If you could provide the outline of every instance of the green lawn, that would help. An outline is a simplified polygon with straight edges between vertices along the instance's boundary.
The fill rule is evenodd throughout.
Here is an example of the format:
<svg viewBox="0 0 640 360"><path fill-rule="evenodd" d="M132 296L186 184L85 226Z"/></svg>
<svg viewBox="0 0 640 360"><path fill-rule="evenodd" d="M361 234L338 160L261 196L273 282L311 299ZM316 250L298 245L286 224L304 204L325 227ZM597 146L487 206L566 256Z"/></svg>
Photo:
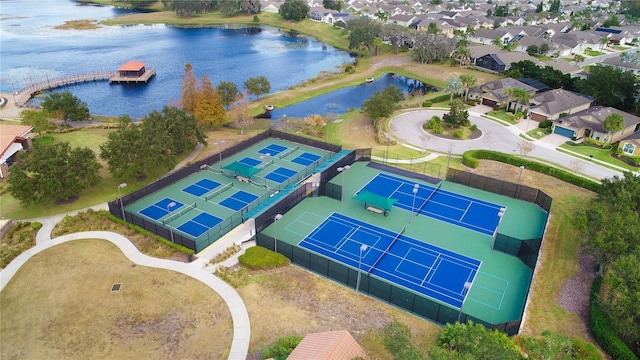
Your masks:
<svg viewBox="0 0 640 360"><path fill-rule="evenodd" d="M551 129L549 128L545 129L537 128L533 128L535 129L530 129L527 133L528 136L536 139L540 139L547 135L551 134Z"/></svg>
<svg viewBox="0 0 640 360"><path fill-rule="evenodd" d="M603 149L585 145L571 145L566 143L562 145L561 144L560 148L575 152L587 156L591 156L595 159L605 162L609 164L624 168L631 171L637 171L638 168L629 165L619 160L612 157L613 149Z"/></svg>
<svg viewBox="0 0 640 360"><path fill-rule="evenodd" d="M585 50L585 52L584 53L589 56L597 56L604 55L604 53L602 52L597 51L593 50Z"/></svg>
<svg viewBox="0 0 640 360"><path fill-rule="evenodd" d="M509 113L508 114L505 110L501 110L499 111L489 111L486 115L497 118L506 122L512 125L518 124L518 121L514 120L513 115Z"/></svg>

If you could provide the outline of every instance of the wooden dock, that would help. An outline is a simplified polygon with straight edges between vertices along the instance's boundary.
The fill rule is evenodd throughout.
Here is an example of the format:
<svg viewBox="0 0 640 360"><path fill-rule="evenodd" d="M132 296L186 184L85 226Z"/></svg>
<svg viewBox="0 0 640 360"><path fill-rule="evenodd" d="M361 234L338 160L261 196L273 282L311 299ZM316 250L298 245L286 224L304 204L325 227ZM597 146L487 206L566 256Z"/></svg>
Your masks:
<svg viewBox="0 0 640 360"><path fill-rule="evenodd" d="M21 89L14 94L15 101L17 106L22 106L28 102L35 94L43 91L65 86L80 83L107 80L113 76L114 72L98 72L94 73L68 76L40 82L28 84L25 88Z"/></svg>
<svg viewBox="0 0 640 360"><path fill-rule="evenodd" d="M146 70L142 75L138 76L122 76L117 72L109 77L109 83L147 83L155 74L155 68L151 68Z"/></svg>

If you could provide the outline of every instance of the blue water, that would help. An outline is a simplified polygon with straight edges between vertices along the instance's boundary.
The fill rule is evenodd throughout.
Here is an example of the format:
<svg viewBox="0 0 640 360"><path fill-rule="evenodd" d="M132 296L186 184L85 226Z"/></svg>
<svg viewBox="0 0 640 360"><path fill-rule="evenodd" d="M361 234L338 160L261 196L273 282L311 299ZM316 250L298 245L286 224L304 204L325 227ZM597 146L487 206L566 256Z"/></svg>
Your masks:
<svg viewBox="0 0 640 360"><path fill-rule="evenodd" d="M131 11L109 7L81 6L69 0L22 0L1 2L0 17L3 21L0 30L1 65L0 72L0 92L13 92L31 83L68 75L102 71L115 71L124 61L135 60L145 62L149 68L156 68L157 75L146 85L110 85L107 80L70 86L58 91L69 91L87 103L92 114L107 116L119 116L125 114L137 119L168 104L175 103L179 98L184 67L187 62L191 64L199 78L206 73L215 86L221 81L234 81L241 89L246 78L264 75L270 80L272 92L281 91L314 77L323 71L337 71L340 66L352 60L349 54L305 36L294 37L275 28L262 26L256 29L197 28L187 29L161 25L112 26L93 30L57 30L53 28L67 20L91 19L102 20L126 13Z"/></svg>
<svg viewBox="0 0 640 360"><path fill-rule="evenodd" d="M303 102L299 103L280 109L277 108L270 112L271 118L275 120L285 117L304 117L313 114L319 114L329 119L333 119L339 115L347 112L351 109L360 109L363 103L377 91L381 91L391 85L398 87L407 97L411 93L418 93L423 94L427 92L436 90L434 87L416 80L392 74L386 74L369 83L364 82L360 85L344 88L312 98Z"/></svg>

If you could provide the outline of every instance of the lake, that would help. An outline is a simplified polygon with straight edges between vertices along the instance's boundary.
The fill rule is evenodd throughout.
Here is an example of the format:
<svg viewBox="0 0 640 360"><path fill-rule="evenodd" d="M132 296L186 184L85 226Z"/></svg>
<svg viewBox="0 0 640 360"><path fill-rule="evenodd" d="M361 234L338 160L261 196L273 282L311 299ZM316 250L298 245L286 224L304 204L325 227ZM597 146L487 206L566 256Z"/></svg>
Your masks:
<svg viewBox="0 0 640 360"><path fill-rule="evenodd" d="M307 36L295 36L275 28L263 26L256 28L181 28L163 25L110 26L94 30L55 30L54 26L63 24L67 20L93 19L102 20L127 13L132 11L108 7L80 5L69 0L22 0L18 1L2 1L0 16L3 20L0 30L0 47L2 51L2 66L0 70L0 91L11 93L31 83L69 75L102 71L114 71L127 60L139 60L156 69L157 75L146 85L111 85L106 81L80 84L58 89L62 91L68 90L87 103L93 115L116 116L128 114L136 120L179 99L185 63L191 63L198 78L207 73L215 87L220 81L234 81L240 89L247 78L265 75L271 83L272 92L281 91L314 77L324 71L339 71L342 65L353 61L350 55Z"/></svg>

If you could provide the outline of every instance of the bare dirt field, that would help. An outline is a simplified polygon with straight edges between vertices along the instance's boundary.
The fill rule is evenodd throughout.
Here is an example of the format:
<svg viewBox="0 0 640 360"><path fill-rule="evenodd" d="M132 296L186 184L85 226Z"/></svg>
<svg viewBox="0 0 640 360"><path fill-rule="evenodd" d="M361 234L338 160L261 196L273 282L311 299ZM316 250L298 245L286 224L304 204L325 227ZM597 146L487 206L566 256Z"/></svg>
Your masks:
<svg viewBox="0 0 640 360"><path fill-rule="evenodd" d="M231 316L224 302L213 290L199 282L179 273L133 265L113 244L102 240L82 240L59 245L36 255L25 264L0 294L0 339L0 359L95 359L99 358L122 359L220 359L227 357L233 333ZM114 283L123 284L118 292L110 291Z"/></svg>

